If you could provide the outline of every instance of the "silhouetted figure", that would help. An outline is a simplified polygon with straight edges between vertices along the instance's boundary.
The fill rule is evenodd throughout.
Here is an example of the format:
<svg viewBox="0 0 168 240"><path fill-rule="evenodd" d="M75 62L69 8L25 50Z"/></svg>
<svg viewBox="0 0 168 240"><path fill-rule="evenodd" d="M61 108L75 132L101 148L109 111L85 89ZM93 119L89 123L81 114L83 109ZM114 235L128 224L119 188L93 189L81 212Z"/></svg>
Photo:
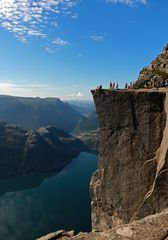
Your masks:
<svg viewBox="0 0 168 240"><path fill-rule="evenodd" d="M128 83L126 81L125 85L125 89L128 89Z"/></svg>
<svg viewBox="0 0 168 240"><path fill-rule="evenodd" d="M118 90L118 82L116 82L116 90Z"/></svg>
<svg viewBox="0 0 168 240"><path fill-rule="evenodd" d="M110 89L112 89L113 85L111 81L110 82Z"/></svg>

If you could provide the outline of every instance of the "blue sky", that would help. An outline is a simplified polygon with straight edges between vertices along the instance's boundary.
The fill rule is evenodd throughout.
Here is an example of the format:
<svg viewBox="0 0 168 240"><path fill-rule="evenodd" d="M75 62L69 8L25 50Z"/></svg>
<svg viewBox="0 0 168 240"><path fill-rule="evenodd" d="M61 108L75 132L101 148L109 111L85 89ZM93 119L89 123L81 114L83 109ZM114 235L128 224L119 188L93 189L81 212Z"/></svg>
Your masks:
<svg viewBox="0 0 168 240"><path fill-rule="evenodd" d="M150 63L157 55L168 41L167 32L167 18L168 0L60 0L0 0L0 94L5 94L21 96L59 97L62 99L91 99L90 90L100 84L107 88L110 81L118 81L120 88L126 81L128 82L136 80L139 72L142 68Z"/></svg>

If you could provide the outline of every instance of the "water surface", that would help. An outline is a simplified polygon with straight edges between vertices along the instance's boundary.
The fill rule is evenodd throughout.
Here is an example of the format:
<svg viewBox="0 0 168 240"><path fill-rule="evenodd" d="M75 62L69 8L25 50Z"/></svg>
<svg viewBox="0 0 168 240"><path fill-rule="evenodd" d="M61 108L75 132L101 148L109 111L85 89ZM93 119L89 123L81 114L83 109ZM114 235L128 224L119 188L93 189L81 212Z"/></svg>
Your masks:
<svg viewBox="0 0 168 240"><path fill-rule="evenodd" d="M81 153L77 158L72 161L72 163L59 173L43 174L37 176L23 177L19 177L0 181L0 239L11 240L29 240L34 239L40 236L56 230L63 229L69 230L73 229L77 231L89 231L91 227L90 212L89 184L91 176L97 165L97 156L92 154L85 153Z"/></svg>

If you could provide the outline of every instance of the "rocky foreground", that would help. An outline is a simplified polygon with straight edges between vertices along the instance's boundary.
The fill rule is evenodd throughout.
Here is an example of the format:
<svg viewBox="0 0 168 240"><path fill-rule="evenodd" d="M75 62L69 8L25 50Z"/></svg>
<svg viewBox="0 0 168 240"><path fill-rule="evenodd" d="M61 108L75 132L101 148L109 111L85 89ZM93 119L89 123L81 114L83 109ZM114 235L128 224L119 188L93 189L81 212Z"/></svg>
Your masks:
<svg viewBox="0 0 168 240"><path fill-rule="evenodd" d="M7 124L3 122L0 122L0 177L4 177L22 175L28 175L51 171L56 170L60 170L68 164L74 158L82 151L86 151L86 147L77 139L73 137L64 131L53 127L44 127L37 130L26 130L22 128L15 125Z"/></svg>
<svg viewBox="0 0 168 240"><path fill-rule="evenodd" d="M89 233L80 233L76 235L74 231L70 231L68 232L61 230L38 239L36 240L54 240L58 239L61 240L168 240L168 210L166 210L160 214L156 214L145 218L143 220L135 221L129 224L119 226L107 231L101 232L95 232L93 229L93 232Z"/></svg>

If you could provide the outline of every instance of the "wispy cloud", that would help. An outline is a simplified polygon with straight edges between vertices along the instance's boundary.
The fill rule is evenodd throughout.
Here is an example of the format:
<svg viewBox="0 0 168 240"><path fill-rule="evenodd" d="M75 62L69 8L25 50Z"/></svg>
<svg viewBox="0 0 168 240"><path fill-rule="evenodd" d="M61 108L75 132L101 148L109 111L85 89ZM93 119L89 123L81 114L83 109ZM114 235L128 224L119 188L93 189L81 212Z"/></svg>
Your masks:
<svg viewBox="0 0 168 240"><path fill-rule="evenodd" d="M91 89L95 88L91 85L89 86L87 83L87 88L85 84L69 84L69 87L61 86L56 83L49 83L37 82L29 83L29 82L25 80L19 81L15 81L7 79L0 79L0 95L10 95L14 96L31 97L43 97L41 98L48 97L57 97L63 99L80 100L78 99L83 100L92 99L92 97L89 93L87 89ZM80 89L84 89L85 92L81 92Z"/></svg>
<svg viewBox="0 0 168 240"><path fill-rule="evenodd" d="M88 39L93 40L91 41L101 42L105 40L107 34L105 33L98 33L94 34L88 37Z"/></svg>
<svg viewBox="0 0 168 240"><path fill-rule="evenodd" d="M17 96L30 97L47 97L51 96L56 97L56 94L61 91L60 90L57 86L52 84L36 83L26 84L28 83L16 83L12 81L0 81L0 94Z"/></svg>
<svg viewBox="0 0 168 240"><path fill-rule="evenodd" d="M146 5L147 4L147 0L105 0L105 2L110 3L115 3L113 4L120 3L125 4L131 6L136 6L137 4L141 4Z"/></svg>
<svg viewBox="0 0 168 240"><path fill-rule="evenodd" d="M67 41L59 38L57 38L53 40L52 43L58 46L64 46L69 45L71 44Z"/></svg>
<svg viewBox="0 0 168 240"><path fill-rule="evenodd" d="M46 47L45 49L48 53L53 54L56 52L49 47Z"/></svg>
<svg viewBox="0 0 168 240"><path fill-rule="evenodd" d="M17 38L26 43L30 38L36 37L45 39L49 38L47 30L49 27L53 27L57 28L59 24L59 17L66 16L70 16L73 18L77 17L76 13L73 13L72 9L76 4L76 0L39 0L35 1L31 0L0 0L0 24L2 28L9 31L14 33Z"/></svg>

